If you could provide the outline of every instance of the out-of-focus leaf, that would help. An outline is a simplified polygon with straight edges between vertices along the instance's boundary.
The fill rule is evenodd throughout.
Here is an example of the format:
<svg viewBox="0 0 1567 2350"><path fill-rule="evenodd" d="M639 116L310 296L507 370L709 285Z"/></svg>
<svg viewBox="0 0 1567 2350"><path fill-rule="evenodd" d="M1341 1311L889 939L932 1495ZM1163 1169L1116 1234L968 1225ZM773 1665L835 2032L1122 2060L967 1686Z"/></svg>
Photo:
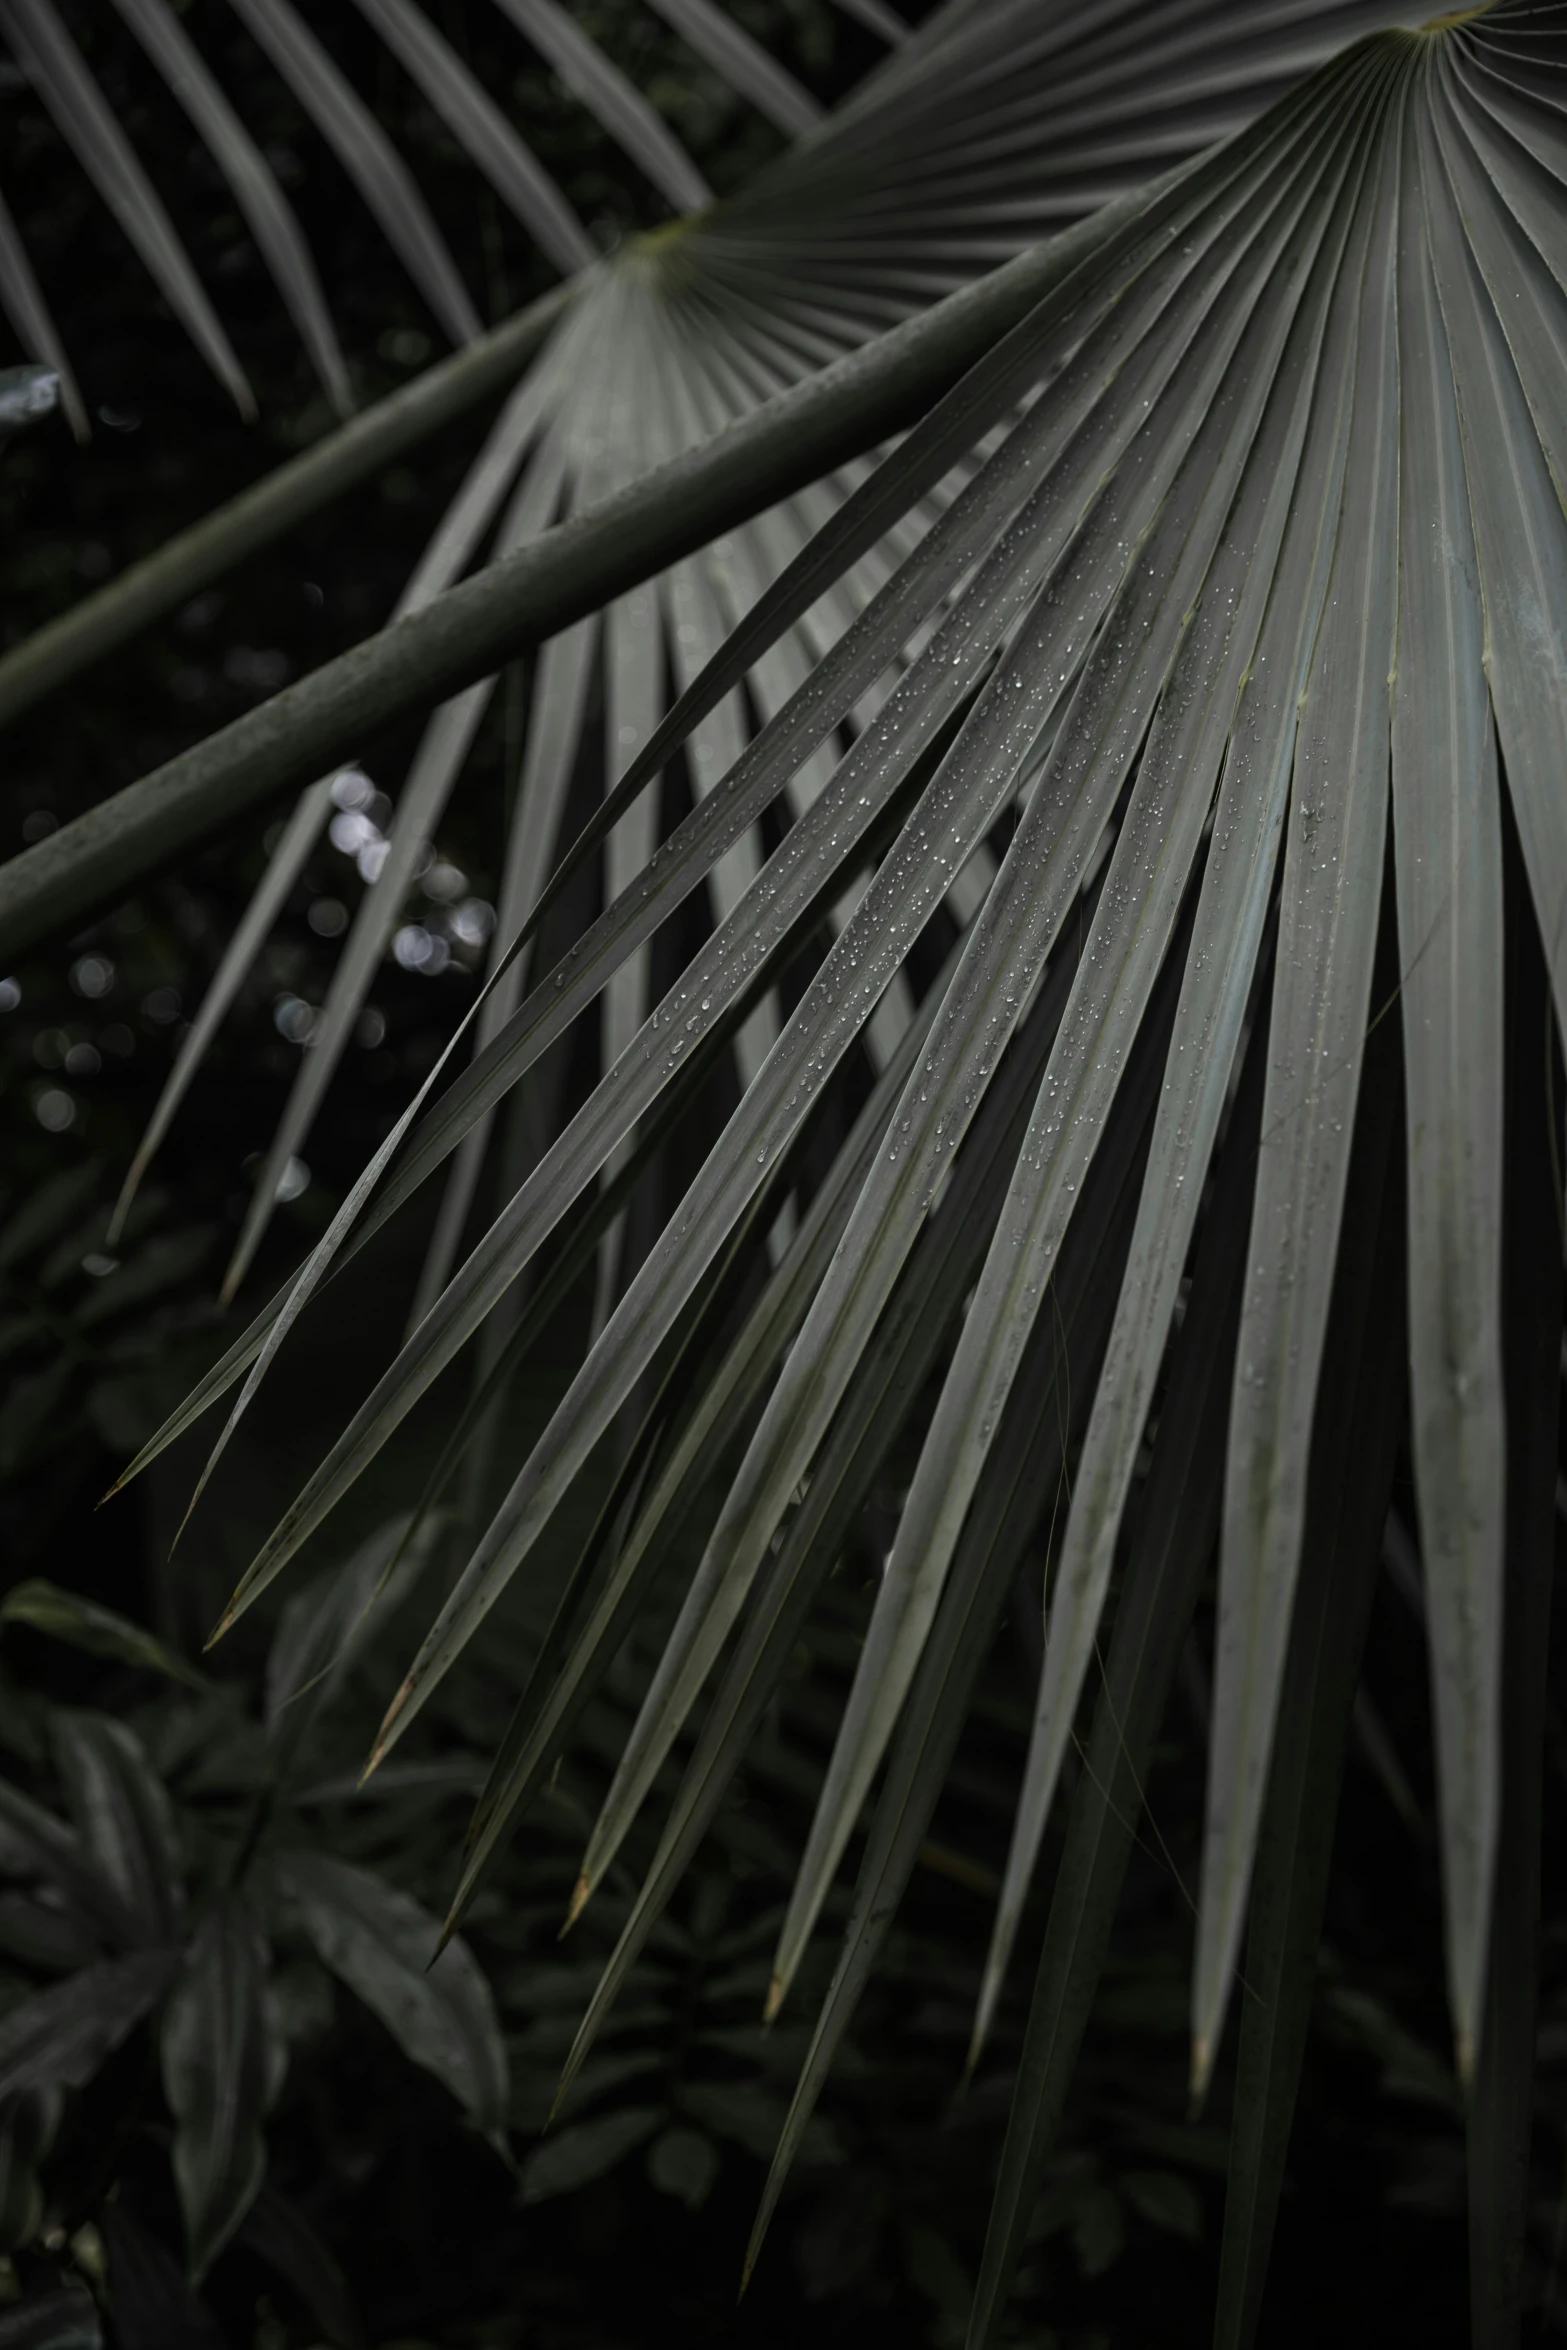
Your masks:
<svg viewBox="0 0 1567 2350"><path fill-rule="evenodd" d="M198 2282L240 2224L260 2188L266 2164L260 2126L275 2083L276 2058L266 1999L268 1956L255 1916L241 1897L224 1896L208 1914L191 1944L184 1974L166 2009L162 2034L162 2070L165 2094L176 2124L173 2165L184 2220L191 2274Z"/></svg>
<svg viewBox="0 0 1567 2350"><path fill-rule="evenodd" d="M306 2305L326 2336L342 2350L359 2350L364 2336L349 2289L336 2261L298 2206L269 2184L264 2182L236 2232L236 2241L251 2250L281 2276Z"/></svg>
<svg viewBox="0 0 1567 2350"><path fill-rule="evenodd" d="M567 87L678 212L697 210L711 202L711 192L694 163L652 106L555 0L497 0Z"/></svg>
<svg viewBox="0 0 1567 2350"><path fill-rule="evenodd" d="M57 1761L84 1849L113 1890L138 1942L157 1947L173 1939L183 1908L183 1878L172 1810L163 1784L153 1771L134 1731L104 1715L60 1710L51 1716L50 1727Z"/></svg>
<svg viewBox="0 0 1567 2350"><path fill-rule="evenodd" d="M0 1778L0 1866L13 1875L40 1876L60 1895L82 1926L116 1943L133 1938L133 1922L117 1889L98 1866L77 1833L6 1780Z"/></svg>
<svg viewBox="0 0 1567 2350"><path fill-rule="evenodd" d="M58 2090L34 2090L7 2099L0 2107L0 2255L9 2256L37 2234L43 2215L43 2196L37 2170L52 2141L62 2101Z"/></svg>
<svg viewBox="0 0 1567 2350"><path fill-rule="evenodd" d="M0 2350L103 2350L104 2339L98 2309L86 2285L74 2281L30 2295L9 2309L0 2310Z"/></svg>
<svg viewBox="0 0 1567 2350"><path fill-rule="evenodd" d="M229 184L292 317L319 378L339 416L350 414L353 404L346 367L303 231L269 163L225 96L167 0L113 0L189 118Z"/></svg>
<svg viewBox="0 0 1567 2350"><path fill-rule="evenodd" d="M289 0L229 0L234 9L334 151L453 343L468 343L480 336L481 324L450 251L411 174L373 114L353 90Z"/></svg>
<svg viewBox="0 0 1567 2350"><path fill-rule="evenodd" d="M162 1998L180 1967L177 1952L144 1952L88 1967L65 1983L27 1999L0 2019L0 2099L34 2088L81 2087Z"/></svg>
<svg viewBox="0 0 1567 2350"><path fill-rule="evenodd" d="M117 2350L226 2350L213 2319L196 2297L178 2262L160 2239L141 2224L123 2198L111 2198L100 2207L98 2223L108 2257L109 2293Z"/></svg>
<svg viewBox="0 0 1567 2350"><path fill-rule="evenodd" d="M101 1161L90 1158L46 1180L22 1205L7 1213L0 1234L0 1272L8 1272L42 1251L97 1195L104 1175Z"/></svg>
<svg viewBox="0 0 1567 2350"><path fill-rule="evenodd" d="M351 1661L371 1631L377 1607L387 1614L400 1603L427 1563L435 1527L429 1523L404 1551L410 1522L405 1515L376 1530L343 1566L331 1568L290 1598L281 1613L267 1661L265 1703L276 1769L285 1775L299 1757L325 1707L330 1704Z"/></svg>
<svg viewBox="0 0 1567 2350"><path fill-rule="evenodd" d="M14 218L0 194L0 304L23 346L44 364L36 369L2 371L11 386L6 404L12 420L0 430L0 448L13 432L55 405L52 398L42 407L37 375L50 372L57 380L58 397L65 408L74 438L81 444L91 437L86 411L61 338L33 271ZM14 413L19 403L23 413Z"/></svg>
<svg viewBox="0 0 1567 2350"><path fill-rule="evenodd" d="M689 2127L677 2126L663 2132L649 2148L647 2160L648 2179L658 2190L679 2200L692 2210L699 2209L710 2193L720 2167L719 2154L710 2137Z"/></svg>
<svg viewBox="0 0 1567 2350"><path fill-rule="evenodd" d="M292 1849L275 1854L271 1864L284 1899L320 1958L380 2019L407 2056L440 2079L487 2137L501 2144L508 2102L508 2068L489 1986L464 1942L452 1941L431 1964L439 1942L439 1923L410 1898L368 1871L318 1853Z"/></svg>
<svg viewBox="0 0 1567 2350"><path fill-rule="evenodd" d="M60 399L61 379L57 366L33 364L0 369L0 447L15 433L53 412Z"/></svg>
<svg viewBox="0 0 1567 2350"><path fill-rule="evenodd" d="M806 90L714 0L648 0L654 11L682 36L727 84L744 97L788 136L799 136L811 130L821 121L822 109Z"/></svg>
<svg viewBox="0 0 1567 2350"><path fill-rule="evenodd" d="M614 2168L656 2129L663 2117L658 2107L632 2107L564 2127L544 2139L522 2164L522 2201L537 2202L577 2189Z"/></svg>
<svg viewBox="0 0 1567 2350"><path fill-rule="evenodd" d="M110 1609L39 1577L12 1587L0 1602L0 1626L17 1622L95 1655L163 1674L201 1691L209 1685L199 1672L147 1631Z"/></svg>
<svg viewBox="0 0 1567 2350"><path fill-rule="evenodd" d="M76 1911L17 1893L0 1894L0 1952L30 1968L58 1974L74 1972L102 1955L98 1939Z"/></svg>
<svg viewBox="0 0 1567 2350"><path fill-rule="evenodd" d="M253 420L257 409L246 377L166 211L51 0L0 0L0 29L72 149L138 251L162 293L245 418Z"/></svg>
<svg viewBox="0 0 1567 2350"><path fill-rule="evenodd" d="M356 5L397 56L421 92L495 190L562 273L580 269L595 260L595 248L566 198L458 55L411 0L356 0Z"/></svg>
<svg viewBox="0 0 1567 2350"><path fill-rule="evenodd" d="M288 1161L304 1148L315 1116L385 956L406 899L488 705L496 680L483 679L435 711L422 735L393 820L382 866L361 902L283 1113L258 1170L252 1201L224 1278L221 1299L231 1299L267 1227ZM586 356L578 351L579 312L568 319L549 351L509 399L398 601L399 615L424 610L464 567L505 499L524 452L537 434L557 387ZM497 562L537 535L550 511L552 493L534 466L505 505L491 555Z"/></svg>

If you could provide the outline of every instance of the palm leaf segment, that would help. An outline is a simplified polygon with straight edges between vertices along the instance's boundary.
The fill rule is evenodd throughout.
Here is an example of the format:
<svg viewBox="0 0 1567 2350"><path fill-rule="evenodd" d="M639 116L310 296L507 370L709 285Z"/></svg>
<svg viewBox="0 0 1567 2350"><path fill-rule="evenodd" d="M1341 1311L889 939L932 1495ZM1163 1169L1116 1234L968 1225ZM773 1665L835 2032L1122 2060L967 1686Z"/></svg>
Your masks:
<svg viewBox="0 0 1567 2350"><path fill-rule="evenodd" d="M1274 1739L1387 877L1406 1090L1411 1437L1421 1514L1444 1843L1448 1984L1461 2066L1480 2021L1498 1814L1503 1444L1499 1325L1504 832L1514 831L1559 1020L1567 1009L1567 844L1555 760L1566 706L1567 9L1506 5L1353 48L1140 202L956 395L997 442L835 643L806 688L743 750L711 800L742 825L830 742L892 653L914 650L872 717L676 985L467 1258L270 1539L235 1596L247 1605L284 1564L498 1302L603 1165L764 974L799 918L839 889L881 811L913 780L915 798L810 987L768 1049L726 1133L642 1265L414 1658L377 1752L403 1735L693 1301L843 1063L957 870L990 839L999 856L954 968L926 1009L910 1067L893 1066L879 1142L836 1205L827 1265L819 1224L804 1225L736 1349L775 1371L584 1859L587 1898L739 1628L629 1939L634 1946L751 1723L840 1531L837 1493L859 1494L908 1404L873 1406L910 1295L947 1299L955 1331L775 1958L784 1996L879 1766L887 1781L827 2016L785 2145L795 2139L912 1858L908 1829L935 1791L999 1595L1048 1518L1053 1490L998 1506L1027 1475L1042 1396L1082 1442L1053 1578L1039 1704L976 2037L1006 1965L1106 1598L1210 1173L1236 1209L1230 1271L1239 1288L1227 1434L1175 1523L1197 1558L1221 1527L1209 1800L1193 1993L1194 2074L1206 2079L1226 2011ZM382 1214L470 1131L639 936L735 837L694 818L425 1122ZM484 1815L485 1840L531 1785L642 1589L645 1518L541 1698L551 1726L529 1761L528 1723ZM948 468L937 417L882 466L912 514ZM201 1391L204 1402L266 1357L271 1309ZM1230 1100L1248 1030L1261 1039L1260 1101ZM970 1258L942 1215L958 1189ZM1022 1131L1003 1112L1027 1063Z"/></svg>

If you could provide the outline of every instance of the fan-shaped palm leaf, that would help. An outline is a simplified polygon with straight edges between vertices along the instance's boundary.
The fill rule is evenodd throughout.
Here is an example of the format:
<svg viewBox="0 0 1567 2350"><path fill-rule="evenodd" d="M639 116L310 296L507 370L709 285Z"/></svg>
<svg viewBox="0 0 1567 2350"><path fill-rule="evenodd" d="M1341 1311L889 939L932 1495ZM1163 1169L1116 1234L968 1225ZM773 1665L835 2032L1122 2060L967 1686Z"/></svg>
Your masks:
<svg viewBox="0 0 1567 2350"><path fill-rule="evenodd" d="M1336 1290L1370 1229L1356 1174L1378 947L1401 997L1412 1442L1425 1552L1446 1901L1447 1980L1461 2071L1474 2063L1484 2010L1501 1775L1504 1551L1543 1463L1510 1447L1529 1493L1510 1494L1502 1370L1502 1128L1538 1175L1550 1116L1503 1111L1507 953L1542 957L1558 1022L1567 1011L1567 838L1557 766L1567 608L1567 7L1512 0L1422 29L1374 33L1080 234L1043 297L881 467L845 484L823 542L866 555L860 519L910 534L815 642L803 632L827 579L810 547L737 634L751 663L799 630L771 715L659 855L511 1013L415 1136L370 1228L478 1128L671 908L827 753L780 846L720 900L711 936L429 1307L262 1549L229 1616L264 1589L490 1315L711 1037L734 1024L796 948L805 919L872 874L730 1120L610 1316L431 1626L387 1714L379 1758L528 1562L572 1480L708 1295L707 1285L913 950L956 875L982 845L998 857L747 1438L584 1865L585 1895L735 1631L739 1645L636 1918L665 1897L764 1677L782 1663L778 1629L820 1565L835 1493L881 1460L898 1415L877 1405L900 1366L931 1344L908 1291L936 1262L979 1268L904 1500L775 1961L781 1999L884 1760L884 1806L819 2047L831 2050L963 1709L990 1608L1056 1500L1030 1479L1058 1346L1087 1419L1047 1619L1035 1730L976 2041L1002 1978L1110 1587L1110 1568L1149 1423L1180 1429L1168 1356L1183 1282L1213 1346L1238 1309L1223 1459L1122 1607L1130 1642L1111 1683L1151 1708L1156 1677L1136 1655L1161 1577L1187 1608L1217 1511L1218 1638L1194 1991L1193 2066L1200 2090L1227 2008L1271 1770L1285 1814L1302 1785L1332 1787L1353 1659L1282 1713L1309 1498L1342 1470L1353 1414L1321 1410ZM801 213L738 207L669 246L671 314L711 320L685 388L755 368L764 386L897 315L958 267L941 223L1013 236L1316 57L1351 12L955 9L778 170ZM1009 2142L980 2330L993 2324L1025 2217L1023 2181L1057 2102L1053 2033L1081 2011L1103 1908L1102 1813L1056 1897L1092 1906L1048 1940L1042 2033ZM253 1368L247 1394L369 1199L367 1175L296 1288L267 1309L198 1396L202 1404ZM737 681L724 651L629 768L600 825L623 820L648 776ZM1358 1558L1385 1507L1393 1442L1368 1447L1352 1492ZM1067 156L1039 145L1031 87L1082 135ZM679 445L686 409L653 407L639 460ZM271 725L304 739L328 691L301 687ZM904 215L887 192L917 152L929 213ZM1211 1169L1246 1254L1209 1246ZM569 1696L606 1629L590 1620L554 1687ZM1257 1037L1247 1115L1225 1126L1248 1027ZM624 268L572 316L646 295ZM686 557L673 518L643 568ZM1004 185L1005 126L1032 158ZM769 429L765 407L734 435L749 450Z"/></svg>

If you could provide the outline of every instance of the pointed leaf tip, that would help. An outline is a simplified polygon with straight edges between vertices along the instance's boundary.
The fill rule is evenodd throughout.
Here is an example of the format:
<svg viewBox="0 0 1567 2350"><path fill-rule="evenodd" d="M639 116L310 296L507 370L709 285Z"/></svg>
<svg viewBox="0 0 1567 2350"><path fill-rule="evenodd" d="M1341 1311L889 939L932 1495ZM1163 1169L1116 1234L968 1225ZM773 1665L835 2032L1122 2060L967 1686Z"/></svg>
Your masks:
<svg viewBox="0 0 1567 2350"><path fill-rule="evenodd" d="M1192 2042L1189 2096L1189 2117L1195 2120L1200 2114L1210 2082L1215 2051L1212 2041L1205 2035L1196 2035Z"/></svg>
<svg viewBox="0 0 1567 2350"><path fill-rule="evenodd" d="M560 1929L559 1939L563 1939L577 1921L586 1905L593 1889L593 1880L584 1872L576 1879L564 1921Z"/></svg>
<svg viewBox="0 0 1567 2350"><path fill-rule="evenodd" d="M780 2010L785 1994L786 1986L783 1980L775 1975L771 1979L765 2001L762 2020L765 2025L771 2025Z"/></svg>
<svg viewBox="0 0 1567 2350"><path fill-rule="evenodd" d="M410 1681L405 1679L387 1709L377 1733L365 1773L366 1778L377 1767L395 1741L398 1723L410 1696Z"/></svg>

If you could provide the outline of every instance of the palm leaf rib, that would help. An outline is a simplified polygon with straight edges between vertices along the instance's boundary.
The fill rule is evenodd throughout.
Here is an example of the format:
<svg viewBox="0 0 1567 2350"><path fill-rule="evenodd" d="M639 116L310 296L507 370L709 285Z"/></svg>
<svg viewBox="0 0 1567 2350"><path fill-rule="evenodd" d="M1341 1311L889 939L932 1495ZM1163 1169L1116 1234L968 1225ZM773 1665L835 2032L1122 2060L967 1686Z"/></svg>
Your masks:
<svg viewBox="0 0 1567 2350"><path fill-rule="evenodd" d="M997 1470L965 1525L938 1611L943 1635L923 1652L873 1816L840 1957L821 2010L764 2192L746 2257L749 2274L812 2108L907 1883L962 1729L975 1677L994 1636L996 1620L1053 1503L1100 1356L1124 1258L1146 1146L1149 1115L1175 990L1166 983L1162 1003L1134 1050L1132 1068L1107 1120L1102 1181L1062 1246L1054 1313L1036 1320L1028 1343L1026 1372L1008 1400L996 1438Z"/></svg>
<svg viewBox="0 0 1567 2350"><path fill-rule="evenodd" d="M1004 1070L985 1100L981 1116L865 1354L852 1391L812 1469L805 1500L796 1511L747 1624L747 1645L755 1645L757 1629L798 1604L797 1586L833 1563L844 1529L901 1420L911 1410L977 1271L977 1256L999 1203L999 1189L1021 1135L1016 1130L1059 1022L1073 959L1069 950L1043 987ZM718 1547L716 1535L686 1593L584 1853L575 1908L604 1876L748 1597L747 1581ZM703 1730L704 1746L726 1708L729 1679ZM898 1105L893 1099L879 1139L884 1150ZM780 1635L766 1632L770 1649Z"/></svg>
<svg viewBox="0 0 1567 2350"><path fill-rule="evenodd" d="M1298 1594L1292 1621L1257 1859L1246 1959L1247 1998L1242 2017L1215 2339L1217 2350L1240 2350L1255 2334L1317 1974L1318 1949L1343 1768L1404 1409L1405 1385L1399 1371L1402 1331L1402 1202L1396 1138L1401 1094L1396 1043L1387 1025L1370 1039L1347 1190L1348 1209L1325 1342L1322 1405L1314 1432ZM1391 976L1386 937L1378 942L1382 975Z"/></svg>
<svg viewBox="0 0 1567 2350"><path fill-rule="evenodd" d="M790 1342L831 1255L872 1155L881 1145L887 1121L935 1006L929 998L911 1023L763 1293L669 1453L614 1562L585 1624L540 1705L528 1706L529 1691L520 1701L515 1745L498 1755L453 1904L453 1919L460 1916L502 1831L535 1787L567 1734L572 1718L613 1654L631 1612L674 1535L681 1505L690 1506L706 1478L708 1460L725 1458Z"/></svg>
<svg viewBox="0 0 1567 2350"><path fill-rule="evenodd" d="M1169 1375L1080 1780L1073 1796L1040 1956L970 2323L973 2350L992 2338L1026 2237L1103 1966L1139 1818L1154 1744L1218 1531L1222 1490L1228 1367L1238 1320L1244 1266L1245 1208L1253 1180L1262 1091L1265 1030L1255 1023L1223 1140L1216 1146L1214 1193L1197 1242L1188 1312L1172 1342Z"/></svg>
<svg viewBox="0 0 1567 2350"><path fill-rule="evenodd" d="M1115 933L1124 924L1155 968L1169 931L1122 878L1128 864L1152 879L1165 781L1151 745L1115 849L1079 1002L1068 1013L1001 1222L908 1500L780 1949L777 1978L787 1983L912 1671L988 1442L1009 1388L1032 1302L1044 1287L1118 1073L1116 1049L1100 1050L1100 1036L1119 1013L1113 982L1121 976ZM1259 403L1267 371L1253 368L1254 346L1288 327L1262 313L1246 320L1244 296L1256 297L1299 222L1288 208L1236 292L1228 336L1217 323L1194 353L1193 410L1204 419L1187 446L1180 428L1157 442L1165 476L1153 472L1157 495L1182 461L1146 540L1134 522L1117 542L1131 553L1127 573L1049 763L976 928L974 998L952 1017L949 1063L937 1064L945 1027L938 1021L926 1067L934 1116L918 1115L932 1160L976 1075L981 1079L1007 996L1025 990L1062 914L1059 880L1092 845L1141 744L1195 593L1206 572L1258 418L1221 392L1227 373ZM1186 796L1191 854L1207 810L1202 775ZM862 1205L867 1229L878 1233L892 1218L868 1188ZM1297 279L1309 267L1311 239L1288 255ZM979 940L995 940L993 978L978 960ZM1105 994L1096 1001L1085 980L1103 970ZM1184 884L1186 861L1176 854L1175 903ZM1137 1003L1137 965L1133 963L1129 1007Z"/></svg>
<svg viewBox="0 0 1567 2350"><path fill-rule="evenodd" d="M1284 859L1279 956L1248 1279L1237 1354L1222 1541L1209 1792L1193 2003L1193 2084L1205 2086L1231 1981L1262 1794L1299 1551L1308 1449L1366 1020L1386 824L1388 688L1393 652L1397 373L1394 286L1399 187L1397 126L1404 90L1382 92L1382 119L1362 198L1363 260L1345 278L1342 299L1358 301L1351 414L1337 542L1298 721Z"/></svg>
<svg viewBox="0 0 1567 2350"><path fill-rule="evenodd" d="M1326 587L1321 517L1335 509L1344 456L1343 407L1315 399L1316 386L1335 381L1343 356L1329 341L1330 298L1353 215L1360 166L1351 157L1346 186L1320 192L1330 210L1272 396L1276 413L1265 418L1216 559L1217 569L1180 661L1207 688L1186 700L1173 676L1167 706L1180 717L1143 754L1172 773L1194 765L1196 789L1205 800L1229 741L1196 918L1206 951L1188 964L1128 1271L1082 1453L1056 1575L1030 1755L975 2027L975 2053L986 2036L1090 1659L1119 1529L1250 995L1272 884L1303 664ZM1275 479L1297 491L1290 499L1272 494Z"/></svg>
<svg viewBox="0 0 1567 2350"><path fill-rule="evenodd" d="M1502 839L1495 738L1484 685L1482 612L1450 352L1422 223L1405 215L1399 269L1402 411L1398 646L1392 741L1395 864L1404 966L1401 999L1408 1108L1411 1439L1416 1473L1444 1819L1455 2013L1473 1992L1476 1955L1461 1957L1470 1915L1485 1913L1496 1819L1502 1556L1506 1505L1500 1314L1503 1016ZM1416 150L1407 164L1413 178L1424 160Z"/></svg>

